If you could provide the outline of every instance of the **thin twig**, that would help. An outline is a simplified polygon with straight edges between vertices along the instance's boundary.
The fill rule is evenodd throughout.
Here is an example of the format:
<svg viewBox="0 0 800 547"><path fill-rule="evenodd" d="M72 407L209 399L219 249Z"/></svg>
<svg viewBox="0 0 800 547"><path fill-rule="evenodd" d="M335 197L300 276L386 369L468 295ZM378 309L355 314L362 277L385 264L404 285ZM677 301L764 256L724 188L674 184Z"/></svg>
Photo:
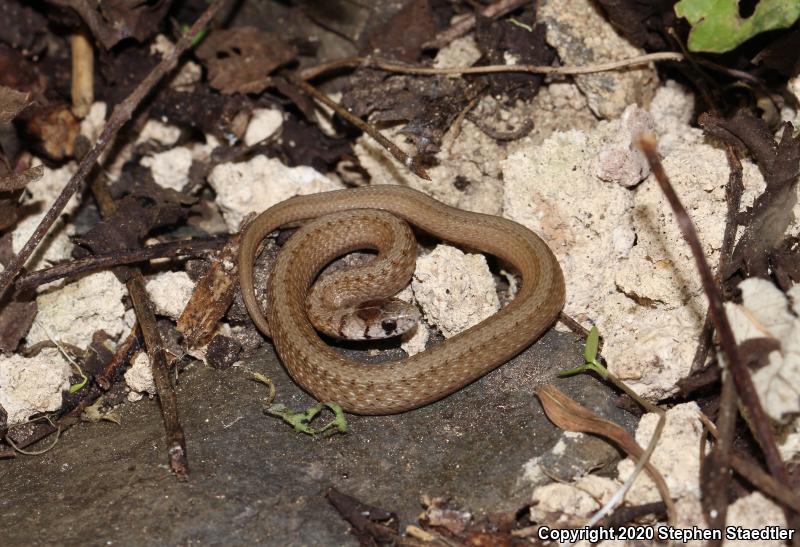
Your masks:
<svg viewBox="0 0 800 547"><path fill-rule="evenodd" d="M708 388L713 385L721 383L721 370L717 363L714 364L699 372L677 381L676 385L679 389L679 396L685 399L693 392Z"/></svg>
<svg viewBox="0 0 800 547"><path fill-rule="evenodd" d="M558 320L565 326L573 332L585 340L589 335L589 331L575 319L562 310L558 316ZM603 349L604 340L603 337L600 337L599 342L598 351Z"/></svg>
<svg viewBox="0 0 800 547"><path fill-rule="evenodd" d="M59 279L76 275L89 271L161 258L172 258L203 255L220 248L226 243L228 237L214 237L209 238L185 240L163 243L130 250L117 251L96 255L59 264L23 275L16 281L15 285L18 290L30 289Z"/></svg>
<svg viewBox="0 0 800 547"><path fill-rule="evenodd" d="M118 345L113 355L100 373L95 376L94 381L103 391L108 391L121 367L125 363L129 363L133 356L141 347L141 343L139 333L138 322L133 327L128 335L122 343Z"/></svg>
<svg viewBox="0 0 800 547"><path fill-rule="evenodd" d="M126 284L147 350L154 382L157 391L166 433L170 470L180 478L188 478L188 462L185 438L179 418L176 395L170 379L164 344L158 327L153 307L145 287L144 278L137 267L120 266L119 269L127 280ZM118 209L108 186L103 178L99 178L92 182L92 190L103 217L108 218Z"/></svg>
<svg viewBox="0 0 800 547"><path fill-rule="evenodd" d="M704 507L710 527L721 529L725 525L729 503L728 488L731 478L730 472L733 441L738 413L736 388L731 374L721 374L721 390L717 420L720 436L712 453L703 461L708 470L704 492ZM737 228L736 216L739 209L743 190L742 179L742 164L732 146L726 144L726 154L730 168L730 172L726 189L726 203L727 207L726 222L718 265L718 272L725 271L733 250ZM704 348L706 353L711 346L714 328L713 319L709 303L703 333L696 357L705 360ZM721 540L711 540L708 546L721 545ZM692 366L699 364L697 359Z"/></svg>
<svg viewBox="0 0 800 547"><path fill-rule="evenodd" d="M757 465L738 455L732 452L730 458L731 467L740 475L757 488L764 493L789 507L800 515L800 496L788 488L784 484L780 484L770 475L761 470ZM699 415L701 420L708 431L718 440L720 439L720 434L714 425L704 413L700 412Z"/></svg>
<svg viewBox="0 0 800 547"><path fill-rule="evenodd" d="M737 393L735 383L731 374L726 374L722 371L722 383L717 420L719 425L720 437L713 450L702 462L709 472L705 474L706 484L703 489L704 497L704 506L709 526L720 529L724 528L726 522L729 503L729 492L731 457L737 414ZM721 545L719 540L710 540L709 545Z"/></svg>
<svg viewBox="0 0 800 547"><path fill-rule="evenodd" d="M67 203L81 186L103 152L107 149L122 126L127 123L138 106L160 80L176 66L178 59L192 44L194 38L224 4L225 0L214 0L176 45L173 51L164 58L142 81L127 98L116 106L96 142L81 161L75 173L70 179L21 250L9 263L6 268L0 275L0 300L5 295L26 262L62 212Z"/></svg>
<svg viewBox="0 0 800 547"><path fill-rule="evenodd" d="M446 145L444 143L442 147L449 151L451 150L461 133L464 121L468 113L476 106L482 96L479 94L472 98L456 117L451 125L450 129L447 134L448 141Z"/></svg>
<svg viewBox="0 0 800 547"><path fill-rule="evenodd" d="M38 450L29 451L18 445L13 441L9 435L5 435L4 441L9 444L14 451L26 455L41 455L53 449L57 444L60 438L61 430L61 426L56 426L48 416L44 416L30 421L34 421L40 419L46 419L52 427L56 429L56 436L52 443L46 448Z"/></svg>
<svg viewBox="0 0 800 547"><path fill-rule="evenodd" d="M726 200L726 221L720 253L719 262L719 272L725 271L730 263L734 249L737 231L739 226L737 218L740 209L742 196L744 191L743 178L743 168L739 156L734 147L729 144L725 143L726 156L730 169L729 178L725 188ZM722 285L724 297L725 293L725 286Z"/></svg>
<svg viewBox="0 0 800 547"><path fill-rule="evenodd" d="M667 32L684 55L689 64L713 86L717 86L717 82L713 82L699 67L702 66L716 72L724 74L736 80L748 81L763 92L771 101L776 108L778 108L779 101L762 79L746 71L734 69L716 63L706 58L693 54L689 52L684 42L678 35L674 28L668 28ZM713 107L714 102L710 98L709 90L704 88L701 92L709 105Z"/></svg>
<svg viewBox="0 0 800 547"><path fill-rule="evenodd" d="M303 80L295 77L290 77L291 82L303 91L335 111L339 115L347 121L368 134L385 148L400 162L412 171L416 175L426 180L431 180L429 176L425 170L416 159L408 155L393 142L387 138L375 128L371 125L365 122Z"/></svg>
<svg viewBox="0 0 800 547"><path fill-rule="evenodd" d="M659 52L597 64L581 66L548 66L523 64L452 67L440 68L410 65L398 63L373 57L354 57L332 61L301 70L297 73L297 77L302 80L309 80L315 78L324 73L345 68L369 68L398 73L418 75L453 75L503 73L522 73L572 75L588 74L616 70L658 61L683 61L685 58L683 54L675 52Z"/></svg>
<svg viewBox="0 0 800 547"><path fill-rule="evenodd" d="M610 71L649 63L657 61L684 61L684 55L674 52L658 52L634 57L590 65L580 66L548 66L521 64L515 65L496 65L461 67L451 67L439 68L414 66L396 63L376 58L366 58L363 63L366 67L401 73L423 75L449 75L472 74L507 73L523 73L573 75L587 74Z"/></svg>
<svg viewBox="0 0 800 547"><path fill-rule="evenodd" d="M660 416L646 449L636 463L633 471L621 487L592 517L585 525L590 527L594 526L610 513L616 506L620 504L640 473L649 463L652 455L661 437L666 421L666 414L664 410L639 395L618 378L606 370L605 378L611 382L647 410ZM677 518L676 509L671 497L662 495L670 524L674 526Z"/></svg>
<svg viewBox="0 0 800 547"><path fill-rule="evenodd" d="M713 275L704 255L700 241L693 223L672 186L659 159L654 135L640 137L638 145L645 155L653 173L673 211L684 238L690 247L708 299L710 312L720 339L721 347L727 360L728 369L732 375L738 394L750 413L753 432L761 448L771 474L778 481L784 484L791 484L788 473L779 454L769 420L755 391L749 371L742 362L732 330L724 310L723 299L714 281Z"/></svg>
<svg viewBox="0 0 800 547"><path fill-rule="evenodd" d="M497 141L512 141L520 139L528 135L532 130L534 126L533 120L529 118L524 119L518 128L510 131L500 131L489 126L477 116L470 114L467 118L480 130L489 137Z"/></svg>
<svg viewBox="0 0 800 547"><path fill-rule="evenodd" d="M712 376L717 376L721 384L717 421L722 435L707 458L705 452L701 452L701 471L704 478L701 486L703 507L710 528L722 529L726 522L729 503L730 458L737 416L737 394L731 374L723 374L721 368ZM727 213L722 245L720 250L717 272L726 271L733 250L738 224L736 220L743 190L742 177L742 166L738 156L732 146L725 144L726 155L730 170L725 190ZM712 113L717 112L711 89L713 82L700 65L719 71L727 72L727 68L711 63L705 63L702 58L690 53L672 28L668 32L689 61L684 66L691 79L705 99ZM691 369L694 373L700 371L706 362L709 351L713 346L714 322L710 303L706 309L704 323L700 334ZM708 547L716 547L722 544L722 540L708 540ZM725 294L724 286L717 276L717 281Z"/></svg>

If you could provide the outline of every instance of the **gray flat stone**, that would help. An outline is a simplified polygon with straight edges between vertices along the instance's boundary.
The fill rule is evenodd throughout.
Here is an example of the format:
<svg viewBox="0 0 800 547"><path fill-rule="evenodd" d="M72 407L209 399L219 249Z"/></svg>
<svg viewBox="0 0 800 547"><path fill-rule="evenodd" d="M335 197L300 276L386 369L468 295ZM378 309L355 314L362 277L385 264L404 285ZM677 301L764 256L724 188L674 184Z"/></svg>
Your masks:
<svg viewBox="0 0 800 547"><path fill-rule="evenodd" d="M191 475L189 482L179 482L167 471L164 437L158 405L152 400L122 407L122 426L109 423L79 425L67 431L50 453L0 462L0 524L3 545L187 545L191 544L320 545L357 545L346 524L323 496L331 485L370 504L397 512L404 525L414 521L421 510L421 495L450 497L454 504L474 513L516 510L528 503L531 491L518 485L523 463L551 448L561 434L545 417L533 392L560 370L581 364L582 345L574 336L551 332L519 357L452 396L421 409L396 416L376 417L348 416L351 433L316 439L294 432L290 426L263 413L265 387L248 379L244 371L256 371L274 379L278 401L299 410L315 402L292 382L270 349L261 350L244 366L221 371L197 366L180 375L178 394L187 439ZM561 389L610 419L631 423L631 417L613 406L615 395L596 378L585 376L556 381Z"/></svg>

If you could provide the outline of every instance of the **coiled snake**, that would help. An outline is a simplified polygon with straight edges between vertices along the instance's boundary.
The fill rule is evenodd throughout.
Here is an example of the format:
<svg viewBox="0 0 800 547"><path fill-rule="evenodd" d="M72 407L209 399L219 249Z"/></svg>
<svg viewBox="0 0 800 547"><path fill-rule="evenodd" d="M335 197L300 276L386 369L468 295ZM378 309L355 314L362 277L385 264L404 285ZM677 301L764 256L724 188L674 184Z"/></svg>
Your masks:
<svg viewBox="0 0 800 547"><path fill-rule="evenodd" d="M259 329L272 338L275 348L292 378L318 400L338 402L347 412L362 414L393 414L419 407L451 394L517 355L551 326L565 302L565 288L562 270L548 246L528 228L504 218L455 209L411 188L396 186L373 186L295 197L263 211L243 233L239 258L240 285L248 312ZM335 258L354 250L368 248L378 251L378 272L390 272L394 262L402 261L391 249L402 248L404 235L396 232L398 222L385 211L443 240L497 256L517 270L523 281L512 303L484 321L419 354L384 365L370 365L344 358L322 340L309 322L305 299L319 271ZM254 258L263 239L281 226L315 218L295 233L280 251L268 283L267 318L258 307L253 285ZM363 287L389 279L397 282L392 273L373 273L366 278L352 280L353 287ZM385 291L391 295L402 287Z"/></svg>

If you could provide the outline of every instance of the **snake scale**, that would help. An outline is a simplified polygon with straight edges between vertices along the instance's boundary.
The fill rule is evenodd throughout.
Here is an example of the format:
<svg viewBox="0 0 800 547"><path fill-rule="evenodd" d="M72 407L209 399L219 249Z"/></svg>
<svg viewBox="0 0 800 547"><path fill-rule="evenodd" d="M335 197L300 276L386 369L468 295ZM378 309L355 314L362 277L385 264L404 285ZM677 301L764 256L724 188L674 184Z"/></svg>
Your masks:
<svg viewBox="0 0 800 547"><path fill-rule="evenodd" d="M562 271L553 253L537 235L518 223L500 217L465 211L444 204L416 190L399 186L372 186L295 197L271 207L259 215L243 232L239 257L240 286L248 312L259 329L272 338L275 348L291 377L318 400L338 402L346 412L361 414L393 414L419 407L449 395L514 357L539 337L553 324L565 301L565 286ZM383 365L369 365L343 357L321 339L308 320L305 299L318 273L332 260L348 252L366 248L380 251L377 260L396 261L384 251L396 236L393 223L384 211L448 242L494 255L512 266L522 278L521 286L513 301L497 313L474 326L414 356ZM281 248L268 282L266 318L257 304L253 283L254 262L262 240L279 227L311 219Z"/></svg>

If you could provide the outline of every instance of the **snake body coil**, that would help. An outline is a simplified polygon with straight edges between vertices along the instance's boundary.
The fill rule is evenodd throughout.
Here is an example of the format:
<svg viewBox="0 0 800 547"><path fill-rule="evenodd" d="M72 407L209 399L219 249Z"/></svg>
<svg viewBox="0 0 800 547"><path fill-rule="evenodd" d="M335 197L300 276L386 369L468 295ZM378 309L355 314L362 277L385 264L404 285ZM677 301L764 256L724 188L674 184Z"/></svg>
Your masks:
<svg viewBox="0 0 800 547"><path fill-rule="evenodd" d="M461 388L510 359L542 335L555 320L565 301L564 279L559 264L547 245L535 234L518 223L503 218L460 210L446 205L418 191L398 186L374 186L295 197L263 211L247 228L242 238L239 260L240 282L245 304L256 326L273 339L276 351L294 380L321 401L336 401L348 412L363 414L389 414L402 412L433 402ZM369 365L344 358L322 340L309 323L305 299L318 272L332 260L349 251L366 248L378 249L380 257L395 235L391 220L379 211L386 211L441 239L497 256L515 268L522 278L521 287L513 301L490 318L417 355L384 365ZM268 319L260 312L253 286L253 266L258 247L267 235L283 225L309 219L319 219L301 228L280 251L268 284Z"/></svg>

